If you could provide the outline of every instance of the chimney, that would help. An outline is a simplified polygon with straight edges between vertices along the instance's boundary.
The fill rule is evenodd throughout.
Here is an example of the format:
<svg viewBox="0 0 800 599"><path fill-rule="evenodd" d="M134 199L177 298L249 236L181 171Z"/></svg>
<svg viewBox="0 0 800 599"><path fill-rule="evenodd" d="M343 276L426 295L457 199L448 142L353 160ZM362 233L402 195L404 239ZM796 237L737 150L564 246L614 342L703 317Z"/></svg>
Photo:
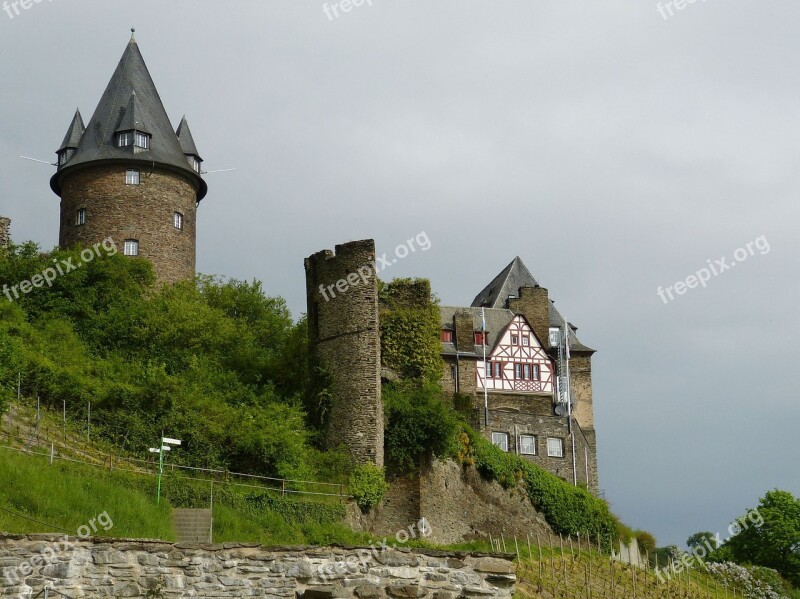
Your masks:
<svg viewBox="0 0 800 599"><path fill-rule="evenodd" d="M5 247L9 244L10 240L10 233L11 219L4 217L0 217L0 247Z"/></svg>
<svg viewBox="0 0 800 599"><path fill-rule="evenodd" d="M516 314L522 314L530 324L543 347L548 347L549 329L549 309L550 303L547 289L539 286L532 287L523 287L519 289L519 296L515 298L510 297L508 300L508 308Z"/></svg>
<svg viewBox="0 0 800 599"><path fill-rule="evenodd" d="M456 312L454 319L455 323L455 340L457 352L473 352L475 344L474 341L474 326L472 313L468 310L461 310Z"/></svg>

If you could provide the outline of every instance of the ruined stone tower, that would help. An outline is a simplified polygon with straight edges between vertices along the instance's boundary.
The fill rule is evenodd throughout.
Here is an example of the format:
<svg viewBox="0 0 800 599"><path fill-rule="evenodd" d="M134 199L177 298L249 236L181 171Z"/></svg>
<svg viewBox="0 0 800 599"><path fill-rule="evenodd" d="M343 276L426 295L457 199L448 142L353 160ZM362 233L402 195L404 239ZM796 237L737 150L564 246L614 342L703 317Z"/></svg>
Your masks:
<svg viewBox="0 0 800 599"><path fill-rule="evenodd" d="M363 240L335 246L335 253L329 250L318 252L305 260L307 292L309 338L313 354L331 375L331 393L333 397L326 440L329 447L344 446L357 463L374 463L382 467L384 461L383 442L384 427L381 394L381 369L377 282L375 264L375 245L373 240Z"/></svg>
<svg viewBox="0 0 800 599"><path fill-rule="evenodd" d="M4 217L0 217L0 247L4 247L8 245L10 241L10 231L11 219Z"/></svg>
<svg viewBox="0 0 800 599"><path fill-rule="evenodd" d="M76 112L58 152L58 169L50 183L52 190L61 198L59 244L63 249L78 244L90 245L111 237L124 255L145 257L152 262L159 282L172 283L194 277L196 246L196 209L208 190L201 176L201 159L185 118L173 129L133 35L89 123L85 127L80 112Z"/></svg>

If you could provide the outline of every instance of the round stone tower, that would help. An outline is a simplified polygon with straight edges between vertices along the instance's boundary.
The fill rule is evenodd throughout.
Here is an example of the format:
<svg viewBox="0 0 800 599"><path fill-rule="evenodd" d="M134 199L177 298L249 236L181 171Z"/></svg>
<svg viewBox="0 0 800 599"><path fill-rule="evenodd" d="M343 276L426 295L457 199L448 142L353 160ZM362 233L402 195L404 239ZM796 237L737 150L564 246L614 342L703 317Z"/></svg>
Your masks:
<svg viewBox="0 0 800 599"><path fill-rule="evenodd" d="M111 237L122 254L152 261L159 283L172 283L193 278L195 274L196 236L196 210L208 190L200 171L202 162L185 117L174 131L133 35L88 125L84 126L81 114L77 111L58 152L58 170L51 180L51 188L61 198L59 244L63 249L79 243L88 247Z"/></svg>

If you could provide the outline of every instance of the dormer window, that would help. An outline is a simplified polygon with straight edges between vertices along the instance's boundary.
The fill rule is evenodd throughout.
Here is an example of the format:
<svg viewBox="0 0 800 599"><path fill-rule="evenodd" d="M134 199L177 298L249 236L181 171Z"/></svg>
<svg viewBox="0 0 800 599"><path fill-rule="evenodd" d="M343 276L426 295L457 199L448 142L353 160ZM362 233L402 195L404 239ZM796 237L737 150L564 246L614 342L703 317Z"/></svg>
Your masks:
<svg viewBox="0 0 800 599"><path fill-rule="evenodd" d="M442 343L453 343L453 330L444 329L441 331L441 335L440 339Z"/></svg>
<svg viewBox="0 0 800 599"><path fill-rule="evenodd" d="M559 328L551 327L549 330L549 343L551 347L558 347L560 343L561 337L561 332Z"/></svg>
<svg viewBox="0 0 800 599"><path fill-rule="evenodd" d="M480 346L487 345L486 340L486 333L484 332L475 332L474 335L474 344Z"/></svg>
<svg viewBox="0 0 800 599"><path fill-rule="evenodd" d="M58 156L58 162L59 166L62 166L68 162L77 151L73 148L68 148L60 152Z"/></svg>
<svg viewBox="0 0 800 599"><path fill-rule="evenodd" d="M189 163L193 170L199 173L201 169L201 165L200 161L196 156L192 155L187 155L187 159Z"/></svg>
<svg viewBox="0 0 800 599"><path fill-rule="evenodd" d="M133 145L133 133L131 132L118 133L118 139L117 143L118 147L127 147Z"/></svg>
<svg viewBox="0 0 800 599"><path fill-rule="evenodd" d="M149 149L149 134L139 132L135 132L135 146L144 149Z"/></svg>

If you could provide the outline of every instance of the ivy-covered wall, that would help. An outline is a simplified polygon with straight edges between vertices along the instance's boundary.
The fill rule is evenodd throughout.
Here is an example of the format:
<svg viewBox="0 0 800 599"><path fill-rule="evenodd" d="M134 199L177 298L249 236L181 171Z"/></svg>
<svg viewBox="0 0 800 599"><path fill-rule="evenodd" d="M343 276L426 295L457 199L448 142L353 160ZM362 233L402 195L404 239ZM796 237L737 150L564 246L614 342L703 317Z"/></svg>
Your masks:
<svg viewBox="0 0 800 599"><path fill-rule="evenodd" d="M383 284L379 294L379 308L381 343L381 353L384 366L403 379L421 379L438 382L441 378L443 370L440 343L440 318L438 302L432 295L430 281L426 279L397 279L389 283Z"/></svg>

